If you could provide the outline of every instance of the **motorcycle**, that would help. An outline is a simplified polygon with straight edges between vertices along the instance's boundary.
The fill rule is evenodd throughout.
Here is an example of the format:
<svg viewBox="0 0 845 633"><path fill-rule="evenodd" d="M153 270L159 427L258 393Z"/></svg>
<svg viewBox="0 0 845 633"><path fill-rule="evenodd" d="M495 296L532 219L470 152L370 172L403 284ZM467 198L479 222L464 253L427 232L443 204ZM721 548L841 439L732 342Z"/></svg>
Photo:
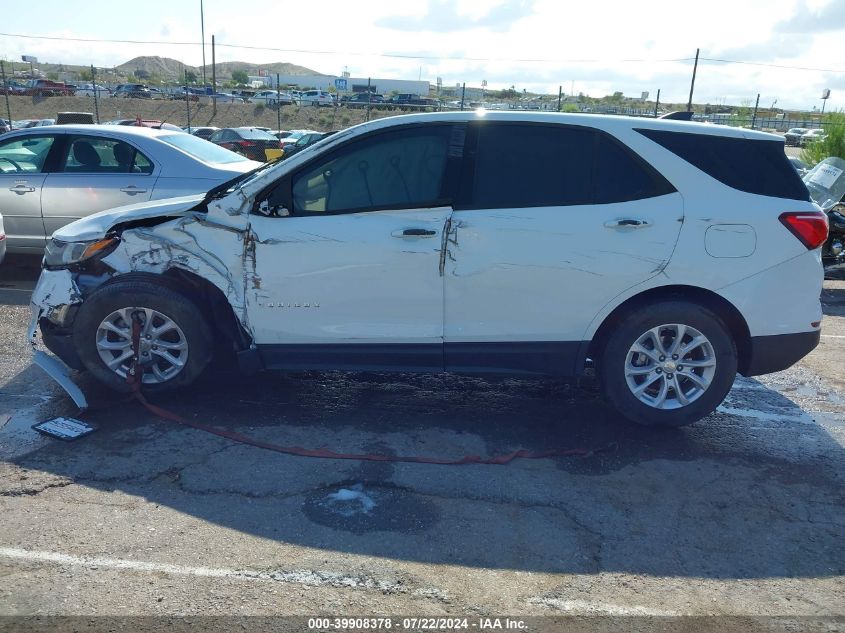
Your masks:
<svg viewBox="0 0 845 633"><path fill-rule="evenodd" d="M802 179L810 193L811 199L827 214L829 225L829 235L822 248L822 259L826 275L845 268L845 208L845 159L834 157L829 157L820 162L809 171Z"/></svg>

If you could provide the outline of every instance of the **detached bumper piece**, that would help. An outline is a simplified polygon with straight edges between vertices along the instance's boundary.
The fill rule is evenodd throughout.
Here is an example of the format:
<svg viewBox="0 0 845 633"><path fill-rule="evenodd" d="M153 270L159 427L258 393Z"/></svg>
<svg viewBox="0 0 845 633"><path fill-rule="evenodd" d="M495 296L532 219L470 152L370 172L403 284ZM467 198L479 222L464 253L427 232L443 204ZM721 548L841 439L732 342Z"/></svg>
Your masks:
<svg viewBox="0 0 845 633"><path fill-rule="evenodd" d="M747 365L741 373L746 376L755 376L780 371L790 367L817 347L820 341L820 330L817 331L779 335L752 337L749 357Z"/></svg>

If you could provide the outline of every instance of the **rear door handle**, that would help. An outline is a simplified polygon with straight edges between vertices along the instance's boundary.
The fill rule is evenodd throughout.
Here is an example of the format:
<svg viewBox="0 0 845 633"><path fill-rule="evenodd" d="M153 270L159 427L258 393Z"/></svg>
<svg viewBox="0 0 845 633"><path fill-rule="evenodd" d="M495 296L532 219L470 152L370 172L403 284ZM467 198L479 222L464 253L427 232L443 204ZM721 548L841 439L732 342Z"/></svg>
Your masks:
<svg viewBox="0 0 845 633"><path fill-rule="evenodd" d="M18 184L9 188L9 190L16 193L21 194L29 192L34 192L36 188L23 184Z"/></svg>
<svg viewBox="0 0 845 633"><path fill-rule="evenodd" d="M644 228L650 226L651 224L648 220L635 218L622 218L607 222L603 225L607 228Z"/></svg>
<svg viewBox="0 0 845 633"><path fill-rule="evenodd" d="M144 193L148 190L144 189L141 189L133 185L131 185L120 189L120 191L126 193L130 195L134 195L140 193Z"/></svg>
<svg viewBox="0 0 845 633"><path fill-rule="evenodd" d="M394 237L404 238L411 237L432 237L436 235L438 231L419 228L411 228L400 231L395 231L390 234Z"/></svg>

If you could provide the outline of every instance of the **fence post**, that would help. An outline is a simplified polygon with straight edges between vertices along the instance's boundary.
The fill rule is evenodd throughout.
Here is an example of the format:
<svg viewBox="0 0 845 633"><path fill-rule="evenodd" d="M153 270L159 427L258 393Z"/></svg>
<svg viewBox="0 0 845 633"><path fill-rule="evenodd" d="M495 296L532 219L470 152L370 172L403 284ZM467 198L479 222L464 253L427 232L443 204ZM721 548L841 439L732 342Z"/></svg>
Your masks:
<svg viewBox="0 0 845 633"><path fill-rule="evenodd" d="M465 81L462 86L461 106L460 109L462 111L464 110L465 92Z"/></svg>
<svg viewBox="0 0 845 633"><path fill-rule="evenodd" d="M654 111L654 118L657 118L658 114L658 110L660 99L660 89L658 89L656 99Z"/></svg>
<svg viewBox="0 0 845 633"><path fill-rule="evenodd" d="M0 77L2 77L2 83L4 91L8 118L9 124L9 130L12 131L12 121L9 98L8 91L9 88L6 82L4 63L1 59L0 61Z"/></svg>
<svg viewBox="0 0 845 633"><path fill-rule="evenodd" d="M185 87L185 97L186 107L187 121L188 133L191 134L191 127L190 104L188 86L187 70L185 69L184 73Z"/></svg>
<svg viewBox="0 0 845 633"><path fill-rule="evenodd" d="M557 111L560 112L561 110L562 90L562 86L559 86L559 91L557 107Z"/></svg>
<svg viewBox="0 0 845 633"><path fill-rule="evenodd" d="M760 94L758 93L753 113L752 117L751 126L752 131L755 127L756 120L759 103L760 98Z"/></svg>
<svg viewBox="0 0 845 633"><path fill-rule="evenodd" d="M370 102L371 98L369 95L371 94L371 79L369 76L368 79L367 89L368 95L368 102L366 114L366 121L370 121L370 112L371 106Z"/></svg>
<svg viewBox="0 0 845 633"><path fill-rule="evenodd" d="M281 113L280 90L280 75L278 72L276 76L277 82L277 100L276 104L277 114L277 131L281 131Z"/></svg>
<svg viewBox="0 0 845 633"><path fill-rule="evenodd" d="M98 101L98 92L96 78L96 72L95 67L91 65L92 84L94 95L94 102L96 122L98 125L100 122L99 116Z"/></svg>

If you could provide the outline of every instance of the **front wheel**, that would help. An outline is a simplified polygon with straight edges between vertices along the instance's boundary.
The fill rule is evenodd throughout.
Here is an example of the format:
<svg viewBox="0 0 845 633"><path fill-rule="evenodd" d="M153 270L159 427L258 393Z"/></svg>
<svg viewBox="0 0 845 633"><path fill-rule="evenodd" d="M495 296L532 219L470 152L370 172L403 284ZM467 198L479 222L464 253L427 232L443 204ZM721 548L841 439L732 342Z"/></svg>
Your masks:
<svg viewBox="0 0 845 633"><path fill-rule="evenodd" d="M735 342L721 319L714 313L703 306L681 301L662 301L636 309L618 323L607 341L599 360L599 371L606 396L620 413L632 421L644 425L673 427L690 424L713 412L724 399L732 386L737 370L737 354Z"/></svg>
<svg viewBox="0 0 845 633"><path fill-rule="evenodd" d="M151 390L168 390L189 384L199 376L211 360L213 347L211 330L199 308L187 297L169 287L146 281L130 280L110 284L95 292L82 304L74 324L74 341L81 360L87 369L102 382L119 391L130 391L127 379L133 360L133 322L141 329L138 351L142 387Z"/></svg>

